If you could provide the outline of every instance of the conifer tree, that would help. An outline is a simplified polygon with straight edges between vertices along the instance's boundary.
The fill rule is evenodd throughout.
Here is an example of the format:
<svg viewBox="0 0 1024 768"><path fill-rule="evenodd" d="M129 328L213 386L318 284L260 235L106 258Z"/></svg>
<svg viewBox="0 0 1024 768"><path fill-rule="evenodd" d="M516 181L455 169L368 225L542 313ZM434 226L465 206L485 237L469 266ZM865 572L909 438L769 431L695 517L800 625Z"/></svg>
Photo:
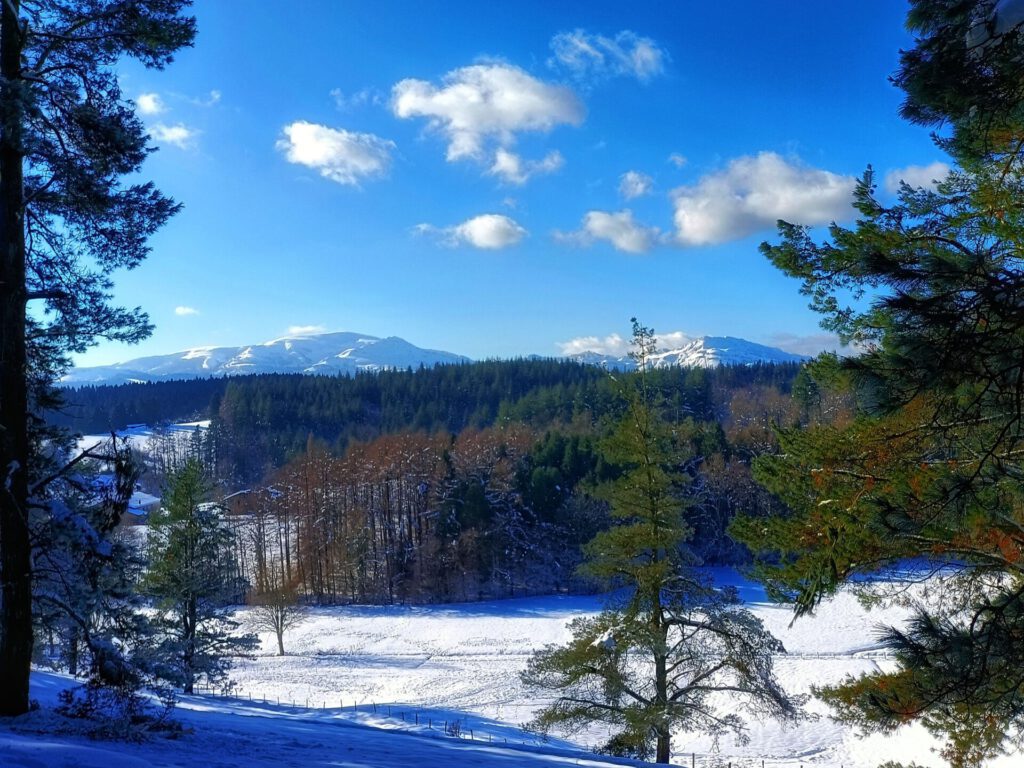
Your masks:
<svg viewBox="0 0 1024 768"><path fill-rule="evenodd" d="M919 122L950 125L952 132L939 140L961 166L934 190L903 187L893 204L878 198L870 169L855 191L859 219L852 228L832 226L825 242L815 242L805 229L780 222L781 243L761 248L779 268L800 280L827 327L863 350L856 358L820 360L811 371L820 381L847 382L857 400L857 416L845 423L780 432L781 453L759 460L758 477L790 506L788 515L739 521L734 531L760 554L762 574L776 596L794 601L800 616L845 584L862 579L911 558L951 566L907 626L888 629L882 637L899 662L895 671L867 675L823 692L847 720L884 732L916 720L947 740L944 754L954 766L974 766L997 752L1024 726L1024 659L1019 638L1024 634L1024 320L1021 309L1024 286L1024 27L1001 25L999 13L1008 3L915 0L909 22L920 37L895 79L908 93L903 113Z"/></svg>
<svg viewBox="0 0 1024 768"><path fill-rule="evenodd" d="M664 421L648 369L655 342L653 331L633 320L633 340L638 371L622 385L626 412L605 445L609 460L625 467L623 475L605 490L616 525L598 534L585 548L584 572L625 593L623 598L610 598L603 612L595 618L578 618L570 624L572 639L567 646L549 646L532 657L522 678L527 685L558 697L533 721L536 729L579 729L594 721L607 722L619 730L605 749L644 758L653 753L659 764L670 761L672 730L676 727L716 734L731 732L742 738L745 724L737 709L788 719L796 718L799 704L781 689L773 674L773 656L785 650L751 613L741 608L735 589L718 587L696 569L698 563L687 544L692 532L686 520L685 474L681 471L687 437L685 427ZM729 690L738 704L733 711L724 711L714 692Z"/></svg>
<svg viewBox="0 0 1024 768"><path fill-rule="evenodd" d="M243 587L236 578L232 550L235 538L222 519L223 507L209 500L210 485L201 462L192 458L168 478L160 510L149 517L148 568L143 586L161 613L159 654L165 659L164 677L178 682L186 693L193 693L195 681L201 677L213 684L223 680L230 666L229 656L254 648L258 643L256 636L234 634L239 624L229 617L226 605L238 599Z"/></svg>
<svg viewBox="0 0 1024 768"><path fill-rule="evenodd" d="M44 497L46 479L57 477L46 464L48 456L37 449L44 439L34 416L55 401L51 385L68 363L68 354L83 351L99 337L133 342L147 335L150 327L145 313L111 304L111 273L134 267L148 254L147 239L178 207L147 182L122 183L122 179L137 172L148 152L146 131L120 90L114 66L123 57L132 57L148 67L161 68L195 36L194 20L181 14L189 0L5 0L0 6L0 329L0 466L4 470L0 507L0 716L21 714L28 709L28 679L33 644L31 518L50 513Z"/></svg>

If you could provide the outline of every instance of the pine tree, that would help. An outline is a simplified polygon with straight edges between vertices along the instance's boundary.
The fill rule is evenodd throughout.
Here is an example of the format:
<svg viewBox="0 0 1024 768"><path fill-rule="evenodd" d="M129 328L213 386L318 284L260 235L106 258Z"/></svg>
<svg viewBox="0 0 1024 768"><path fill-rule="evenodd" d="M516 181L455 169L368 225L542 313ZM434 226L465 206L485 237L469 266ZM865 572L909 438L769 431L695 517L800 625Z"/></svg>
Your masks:
<svg viewBox="0 0 1024 768"><path fill-rule="evenodd" d="M233 634L239 624L228 616L227 605L239 598L242 588L235 576L233 553L234 536L223 521L223 507L209 500L210 486L202 465L193 457L170 476L164 492L162 508L149 518L148 567L143 586L161 614L162 639L159 651L168 664L163 676L177 681L186 693L192 693L196 680L202 677L212 684L223 680L230 668L229 656L257 647L256 636Z"/></svg>
<svg viewBox="0 0 1024 768"><path fill-rule="evenodd" d="M623 599L611 599L598 617L577 619L570 624L573 639L564 647L550 646L533 656L522 678L527 685L557 695L555 702L540 713L532 725L543 731L555 726L575 730L595 721L606 722L620 729L606 749L645 758L653 742L658 763L670 761L672 729L682 727L714 734L732 732L742 737L744 726L738 708L791 720L797 716L797 702L783 691L773 676L773 655L785 650L751 613L741 608L735 589L718 588L695 568L699 564L687 544L692 532L686 521L685 475L681 470L686 433L663 420L647 366L655 345L653 332L633 320L633 340L638 372L622 385L626 411L605 447L610 460L626 467L625 473L606 490L617 525L597 535L586 547L583 572L627 593ZM725 712L713 694L729 690L737 709Z"/></svg>
<svg viewBox="0 0 1024 768"><path fill-rule="evenodd" d="M33 643L31 517L49 512L39 501L43 480L57 476L48 469L33 416L56 401L50 385L67 365L70 352L82 352L99 337L134 342L149 333L148 318L140 311L111 304L111 274L117 269L134 267L148 254L147 239L178 207L147 183L121 184L121 179L137 172L148 152L146 130L121 95L114 66L125 55L149 67L162 68L179 48L192 43L195 21L181 15L189 0L5 0L0 7L0 329L0 464L4 473L0 512L0 715L18 715L28 710L28 682ZM27 312L29 302L44 302L42 309Z"/></svg>
<svg viewBox="0 0 1024 768"><path fill-rule="evenodd" d="M114 688L129 696L150 679L146 648L150 635L150 625L136 588L143 564L136 545L115 534L133 491L139 468L129 446L116 438L89 449L79 471L64 474L47 486L49 514L33 526L35 562L33 576L34 617L39 631L61 637L62 655L72 676L84 672L92 683Z"/></svg>
<svg viewBox="0 0 1024 768"><path fill-rule="evenodd" d="M961 164L936 190L904 187L893 205L877 198L870 169L855 192L860 218L852 228L833 226L826 241L816 243L805 229L780 222L781 243L761 248L778 267L801 280L826 328L855 343L863 353L845 360L825 359L811 369L821 381L847 382L857 401L856 417L841 423L780 432L781 453L759 460L757 476L789 505L789 514L738 522L735 532L760 554L762 574L776 596L794 601L801 616L844 585L855 581L877 596L877 591L861 578L912 558L950 567L906 627L890 628L882 638L898 660L896 671L868 675L823 692L846 719L885 732L916 720L947 740L944 754L955 766L973 766L997 752L1024 723L1024 660L1019 639L1024 633L1024 320L1021 310L1024 275L1024 101L1020 89L1024 47L1024 27L1000 28L994 2L916 1L909 22L922 35L895 80L907 90L906 115L921 122L948 122L953 132L939 141Z"/></svg>

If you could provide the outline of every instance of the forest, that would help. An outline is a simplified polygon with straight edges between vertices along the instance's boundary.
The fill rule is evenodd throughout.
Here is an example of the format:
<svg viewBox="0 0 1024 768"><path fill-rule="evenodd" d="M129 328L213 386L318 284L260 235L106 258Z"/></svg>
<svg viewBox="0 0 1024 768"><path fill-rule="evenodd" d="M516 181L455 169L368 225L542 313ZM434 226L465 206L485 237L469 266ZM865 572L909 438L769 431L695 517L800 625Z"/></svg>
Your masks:
<svg viewBox="0 0 1024 768"><path fill-rule="evenodd" d="M350 378L279 375L84 388L65 392L69 406L54 416L55 421L111 430L158 416L163 421L210 418L210 428L184 444L172 434L154 440L142 485L159 495L168 476L190 456L201 458L235 528L239 575L260 592L286 585L304 599L320 602L429 602L594 589L598 584L576 575L584 544L611 524L602 489L620 476L624 468L606 455L603 444L624 410L620 387L635 377L577 363L551 360L513 360L365 374ZM771 511L778 503L751 478L751 460L775 449L774 429L832 417L844 407L840 400L824 406L817 386L799 366L787 364L709 369L668 368L649 372L664 418L686 432L687 460L679 468L690 480L692 548L707 564L741 563L750 557L726 532L738 509Z"/></svg>

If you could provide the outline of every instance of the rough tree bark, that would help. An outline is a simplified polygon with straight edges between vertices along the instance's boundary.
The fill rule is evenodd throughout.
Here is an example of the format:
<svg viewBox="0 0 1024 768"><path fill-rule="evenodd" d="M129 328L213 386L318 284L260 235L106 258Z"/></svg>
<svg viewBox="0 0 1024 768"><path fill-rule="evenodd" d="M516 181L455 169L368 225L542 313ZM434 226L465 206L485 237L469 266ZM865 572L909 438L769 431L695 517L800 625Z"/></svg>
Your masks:
<svg viewBox="0 0 1024 768"><path fill-rule="evenodd" d="M0 468L3 483L0 487L0 682L0 716L16 716L29 710L29 674L33 643L31 612L31 552L28 523L28 471L29 447L27 415L25 245L23 203L21 64L22 35L19 26L19 0L4 0L0 17Z"/></svg>

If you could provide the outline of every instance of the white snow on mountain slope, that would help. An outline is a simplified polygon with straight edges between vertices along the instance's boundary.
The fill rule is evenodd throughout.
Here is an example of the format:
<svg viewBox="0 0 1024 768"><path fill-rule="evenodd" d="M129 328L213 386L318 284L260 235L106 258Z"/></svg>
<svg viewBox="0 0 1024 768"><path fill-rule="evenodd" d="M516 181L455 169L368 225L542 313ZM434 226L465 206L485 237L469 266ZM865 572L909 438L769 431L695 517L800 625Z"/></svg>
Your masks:
<svg viewBox="0 0 1024 768"><path fill-rule="evenodd" d="M380 338L358 333L338 332L275 339L261 344L237 347L198 347L177 353L140 358L113 365L72 369L61 379L61 384L71 386L94 384L118 384L137 381L154 381L267 373L342 374L466 362L468 358L448 352L420 348L398 337Z"/></svg>
<svg viewBox="0 0 1024 768"><path fill-rule="evenodd" d="M805 361L807 357L734 337L724 337L704 336L688 342L680 348L659 351L651 359L653 368L678 366L685 367L713 368L722 365L752 365L760 363L784 363ZM615 356L593 351L585 351L567 356L572 359L617 370L634 370L637 364L628 356Z"/></svg>
<svg viewBox="0 0 1024 768"><path fill-rule="evenodd" d="M469 362L470 358L450 352L420 348L398 337L380 338L358 333L338 332L282 338L255 345L236 347L199 347L172 354L140 358L108 366L73 368L59 382L66 386L156 381L252 374L291 373L334 375ZM801 362L807 357L737 338L705 336L690 341L680 348L658 352L652 360L655 367L677 366L710 368L722 365L749 365L759 363ZM566 356L567 359L618 370L630 370L636 367L630 358L587 351Z"/></svg>

